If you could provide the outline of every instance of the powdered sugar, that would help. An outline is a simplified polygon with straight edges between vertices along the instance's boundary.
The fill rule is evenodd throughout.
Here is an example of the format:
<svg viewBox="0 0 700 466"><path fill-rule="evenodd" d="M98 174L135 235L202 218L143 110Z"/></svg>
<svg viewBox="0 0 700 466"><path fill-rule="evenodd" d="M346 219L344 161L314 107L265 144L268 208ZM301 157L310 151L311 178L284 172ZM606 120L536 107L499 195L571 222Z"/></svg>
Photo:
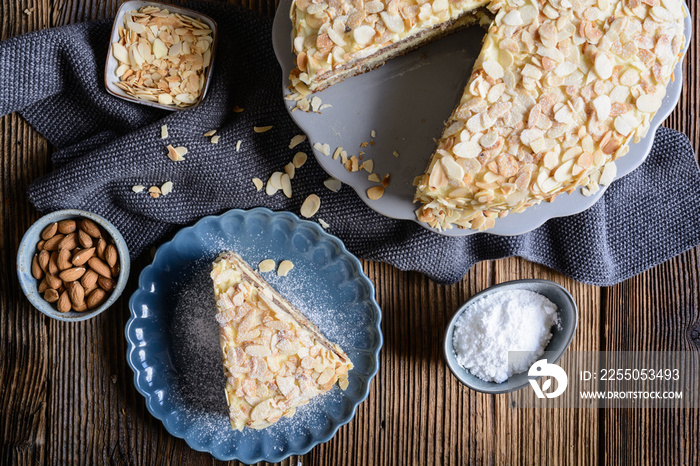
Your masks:
<svg viewBox="0 0 700 466"><path fill-rule="evenodd" d="M457 320L453 337L453 345L457 362L474 375L485 381L503 382L514 374L526 371L543 353L552 336L551 329L558 321L557 306L544 296L538 293L526 290L510 290L491 293L471 304ZM518 353L509 355L509 351Z"/></svg>

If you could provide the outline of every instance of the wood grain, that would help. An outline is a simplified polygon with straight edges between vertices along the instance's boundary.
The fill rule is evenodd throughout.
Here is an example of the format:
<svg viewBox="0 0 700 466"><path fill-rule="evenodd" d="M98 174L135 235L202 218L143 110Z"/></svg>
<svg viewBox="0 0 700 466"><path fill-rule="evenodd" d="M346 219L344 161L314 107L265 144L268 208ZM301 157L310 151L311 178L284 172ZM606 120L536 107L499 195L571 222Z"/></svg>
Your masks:
<svg viewBox="0 0 700 466"><path fill-rule="evenodd" d="M580 307L580 321L572 350L700 350L700 249L696 248L615 287L601 288L581 284L544 267L515 258L479 263L455 286L439 286L419 274L403 272L385 264L363 261L364 270L376 286L376 297L383 311L384 347L381 354L380 369L367 400L358 409L356 417L331 440L301 457L291 457L282 464L567 464L700 464L697 442L700 421L695 411L651 410L518 410L508 406L507 397L482 395L460 385L443 364L441 349L444 328L453 311L470 296L493 284L520 278L548 278L569 288ZM128 318L127 298L135 288L138 271L150 261L145 257L133 264L132 279L119 302L109 311L90 321L69 324L48 319L28 305L17 283L14 261L22 234L38 216L25 197L28 183L50 170L51 146L16 114L0 118L0 197L2 261L0 276L0 464L218 464L209 455L191 450L184 441L173 437L150 415L132 382L133 374L125 362L124 324ZM110 17L117 9L119 1L57 0L1 0L0 5L0 39L5 39L38 29ZM700 126L694 114L700 101L700 74L687 72L680 104L665 125L687 133L697 151L700 147ZM244 0L238 3L268 16L275 12L275 1ZM694 39L686 59L686 70L700 69L698 39ZM700 29L695 2L690 3L696 31Z"/></svg>

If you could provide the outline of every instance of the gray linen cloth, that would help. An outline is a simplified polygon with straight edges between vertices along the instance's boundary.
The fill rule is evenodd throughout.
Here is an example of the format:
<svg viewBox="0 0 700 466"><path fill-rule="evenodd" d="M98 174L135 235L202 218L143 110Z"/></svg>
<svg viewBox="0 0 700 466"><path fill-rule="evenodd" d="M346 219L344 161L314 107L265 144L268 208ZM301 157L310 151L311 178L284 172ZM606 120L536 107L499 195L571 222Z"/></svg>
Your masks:
<svg viewBox="0 0 700 466"><path fill-rule="evenodd" d="M219 42L211 86L204 102L197 108L173 113L123 101L109 95L104 89L103 76L111 23L107 21L91 22L35 32L0 43L0 115L17 111L57 148L52 157L54 170L29 186L29 198L40 212L76 207L105 216L122 232L134 257L167 239L174 231L204 216L238 208L261 206L298 213L303 200L312 192L322 197L318 216L330 224L328 231L342 239L350 251L363 258L388 262L403 270L416 270L443 284L457 281L478 261L516 256L546 265L583 282L598 285L613 285L700 244L700 176L692 148L686 136L663 127L657 132L654 147L646 162L631 174L613 183L599 203L581 214L551 220L537 230L515 237L501 237L484 233L459 238L442 236L428 231L413 222L386 218L369 209L348 186L333 194L321 184L327 178L305 143L294 150L287 149L290 139L300 131L288 116L281 94L282 77L271 46L271 21L247 10L229 5L206 3L195 6L219 22ZM298 149L309 153L309 160L294 179L292 199L253 190L252 177L266 178L287 164ZM132 185L159 186L170 179L175 184L171 194L157 199L132 192ZM188 147L187 160L175 163L165 156L167 143ZM219 144L213 144L201 134L218 127ZM273 125L273 129L263 134L253 133L253 125ZM160 126L167 123L169 139L160 140ZM245 109L241 114L232 111L235 105ZM234 149L238 140L242 141L240 152ZM11 148L1 156L12 157Z"/></svg>

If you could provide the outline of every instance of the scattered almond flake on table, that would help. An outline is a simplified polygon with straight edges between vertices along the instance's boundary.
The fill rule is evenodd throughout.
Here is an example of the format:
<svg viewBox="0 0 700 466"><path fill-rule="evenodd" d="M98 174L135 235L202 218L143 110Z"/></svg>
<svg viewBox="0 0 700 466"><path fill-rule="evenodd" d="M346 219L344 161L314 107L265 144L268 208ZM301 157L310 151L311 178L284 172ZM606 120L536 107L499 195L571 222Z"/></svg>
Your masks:
<svg viewBox="0 0 700 466"><path fill-rule="evenodd" d="M282 187L281 181L282 173L283 172L275 171L277 172L273 172L269 179L269 183L276 189L281 189Z"/></svg>
<svg viewBox="0 0 700 466"><path fill-rule="evenodd" d="M28 8L24 10L24 14L29 15L35 11L35 9L33 6L32 8Z"/></svg>
<svg viewBox="0 0 700 466"><path fill-rule="evenodd" d="M161 187L161 193L163 196L167 195L171 193L173 188L173 182L171 181L166 181Z"/></svg>
<svg viewBox="0 0 700 466"><path fill-rule="evenodd" d="M351 158L344 163L345 168L350 172L355 172L359 171L359 160L356 155L351 157Z"/></svg>
<svg viewBox="0 0 700 466"><path fill-rule="evenodd" d="M295 165L291 162L284 166L285 172L288 176L290 180L294 178L295 172Z"/></svg>
<svg viewBox="0 0 700 466"><path fill-rule="evenodd" d="M360 145L361 148L367 147L368 143L369 142L363 141Z"/></svg>
<svg viewBox="0 0 700 466"><path fill-rule="evenodd" d="M161 128L161 139L165 139L168 138L168 132L167 125L162 125Z"/></svg>
<svg viewBox="0 0 700 466"><path fill-rule="evenodd" d="M318 221L322 228L327 229L330 225L322 219L320 218L318 218Z"/></svg>
<svg viewBox="0 0 700 466"><path fill-rule="evenodd" d="M299 135L295 135L291 140L289 145L289 149L292 149L306 140L306 135L301 134Z"/></svg>
<svg viewBox="0 0 700 466"><path fill-rule="evenodd" d="M215 129L208 131L202 136L209 137L210 137L214 135L217 131L218 130Z"/></svg>
<svg viewBox="0 0 700 466"><path fill-rule="evenodd" d="M397 151L393 151L393 153L391 154L395 155L393 156L398 158L399 157L399 153Z"/></svg>
<svg viewBox="0 0 700 466"><path fill-rule="evenodd" d="M384 193L384 187L382 186L373 186L367 190L367 194L368 198L372 200L376 200L382 197Z"/></svg>
<svg viewBox="0 0 700 466"><path fill-rule="evenodd" d="M157 186L153 186L149 188L149 195L154 199L159 197L161 193L160 188L157 187Z"/></svg>
<svg viewBox="0 0 700 466"><path fill-rule="evenodd" d="M324 181L324 186L330 190L334 192L338 192L340 189L342 185L341 181L331 177Z"/></svg>
<svg viewBox="0 0 700 466"><path fill-rule="evenodd" d="M330 156L330 148L329 144L325 143L323 144L317 141L314 145L314 149L315 149L321 153L326 156Z"/></svg>
<svg viewBox="0 0 700 466"><path fill-rule="evenodd" d="M371 130L370 134L371 138L376 138L376 132L375 130Z"/></svg>
<svg viewBox="0 0 700 466"><path fill-rule="evenodd" d="M235 148L238 153L240 151L241 143L242 145L242 140L238 140L236 144L236 147Z"/></svg>
<svg viewBox="0 0 700 466"><path fill-rule="evenodd" d="M132 187L132 191L136 193L140 193L144 191L145 187L141 185L135 185Z"/></svg>
<svg viewBox="0 0 700 466"><path fill-rule="evenodd" d="M306 198L301 207L300 212L302 216L306 218L310 218L317 213L320 207L320 198L315 194L311 194Z"/></svg>
<svg viewBox="0 0 700 466"><path fill-rule="evenodd" d="M287 198L291 198L292 196L292 192L291 183L289 175L285 173L281 177L280 182L281 180L281 188L283 192Z"/></svg>
<svg viewBox="0 0 700 466"><path fill-rule="evenodd" d="M255 186L257 191L260 191L263 187L264 185L262 181L258 178L253 178L252 181Z"/></svg>
<svg viewBox="0 0 700 466"><path fill-rule="evenodd" d="M258 271L264 273L269 272L275 269L275 261L272 259L265 259L258 264Z"/></svg>
<svg viewBox="0 0 700 466"><path fill-rule="evenodd" d="M337 147L332 156L333 160L337 160L340 154L343 150L343 148L341 147Z"/></svg>
<svg viewBox="0 0 700 466"><path fill-rule="evenodd" d="M167 145L168 152L168 156L171 160L175 162L184 160L184 156L189 151L184 147L178 147L176 148L171 145Z"/></svg>
<svg viewBox="0 0 700 466"><path fill-rule="evenodd" d="M218 144L220 137L220 135L215 135L211 137L211 143L214 144Z"/></svg>
<svg viewBox="0 0 700 466"><path fill-rule="evenodd" d="M376 173L372 173L368 176L368 180L371 181L379 183L380 182L380 178L379 177Z"/></svg>
<svg viewBox="0 0 700 466"><path fill-rule="evenodd" d="M266 193L268 196L272 196L278 192L279 188L274 187L271 182L271 179L268 179L268 181L266 185Z"/></svg>
<svg viewBox="0 0 700 466"><path fill-rule="evenodd" d="M294 265L290 260L283 260L279 265L277 269L277 275L279 276L286 277L289 272L293 269Z"/></svg>
<svg viewBox="0 0 700 466"><path fill-rule="evenodd" d="M298 152L294 155L293 159L293 163L296 168L301 168L299 167L303 166L307 159L307 154L303 152Z"/></svg>
<svg viewBox="0 0 700 466"><path fill-rule="evenodd" d="M268 131L274 127L271 125L268 126L254 126L254 131L257 133L263 133Z"/></svg>
<svg viewBox="0 0 700 466"><path fill-rule="evenodd" d="M233 109L234 112L236 113L240 113L244 111L244 108L240 107L237 105L235 105Z"/></svg>
<svg viewBox="0 0 700 466"><path fill-rule="evenodd" d="M332 108L332 105L327 103L322 105L319 108L319 112L326 109L327 108Z"/></svg>

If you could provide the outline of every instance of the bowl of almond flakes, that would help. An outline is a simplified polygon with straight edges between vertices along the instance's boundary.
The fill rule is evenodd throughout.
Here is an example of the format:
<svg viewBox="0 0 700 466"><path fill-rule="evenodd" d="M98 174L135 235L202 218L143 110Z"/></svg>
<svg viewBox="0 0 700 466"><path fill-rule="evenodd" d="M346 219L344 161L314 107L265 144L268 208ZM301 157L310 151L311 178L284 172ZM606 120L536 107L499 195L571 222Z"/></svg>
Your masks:
<svg viewBox="0 0 700 466"><path fill-rule="evenodd" d="M120 6L113 24L105 69L105 85L108 92L117 97L133 102L169 110L180 110L192 108L200 104L208 90L217 40L217 24L212 18L192 10L168 4L139 1L127 1Z"/></svg>

